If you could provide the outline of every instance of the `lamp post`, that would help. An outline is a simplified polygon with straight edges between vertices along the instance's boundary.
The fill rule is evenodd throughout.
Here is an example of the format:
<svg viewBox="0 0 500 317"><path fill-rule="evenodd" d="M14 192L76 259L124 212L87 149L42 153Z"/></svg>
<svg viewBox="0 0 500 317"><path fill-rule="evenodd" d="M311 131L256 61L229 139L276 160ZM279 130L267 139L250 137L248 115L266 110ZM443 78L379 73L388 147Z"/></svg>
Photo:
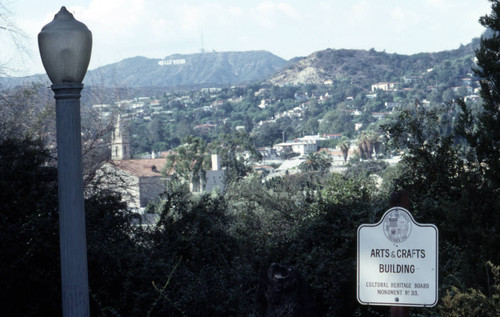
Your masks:
<svg viewBox="0 0 500 317"><path fill-rule="evenodd" d="M89 300L85 219L83 189L80 102L80 93L83 86L82 81L86 73L90 59L92 43L92 34L84 24L75 19L63 6L52 22L43 27L38 36L38 44L43 65L51 81L56 103L57 152L58 158L58 183L61 269L62 295L63 316L89 316Z"/></svg>

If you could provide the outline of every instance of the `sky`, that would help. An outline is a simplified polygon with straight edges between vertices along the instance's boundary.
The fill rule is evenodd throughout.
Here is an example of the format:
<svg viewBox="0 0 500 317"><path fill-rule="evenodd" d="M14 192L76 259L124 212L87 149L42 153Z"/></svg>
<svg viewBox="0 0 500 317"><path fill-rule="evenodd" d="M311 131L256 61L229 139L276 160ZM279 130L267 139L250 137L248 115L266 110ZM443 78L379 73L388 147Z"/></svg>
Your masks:
<svg viewBox="0 0 500 317"><path fill-rule="evenodd" d="M266 50L287 60L299 56L306 56L316 51L328 49L373 49L389 53L410 54L455 49L481 35L484 29L478 22L479 17L491 12L490 2L486 0L265 0L177 0L39 0L0 0L0 18L3 13L7 20L25 33L25 37L21 40L27 54L20 52L9 36L0 30L0 65L8 69L9 75L18 76L44 73L37 46L37 35L45 24L50 22L63 5L76 19L86 24L93 34L93 48L89 69L117 62L129 57L142 56L153 58L163 58L172 54L190 54L205 51L233 51Z"/></svg>

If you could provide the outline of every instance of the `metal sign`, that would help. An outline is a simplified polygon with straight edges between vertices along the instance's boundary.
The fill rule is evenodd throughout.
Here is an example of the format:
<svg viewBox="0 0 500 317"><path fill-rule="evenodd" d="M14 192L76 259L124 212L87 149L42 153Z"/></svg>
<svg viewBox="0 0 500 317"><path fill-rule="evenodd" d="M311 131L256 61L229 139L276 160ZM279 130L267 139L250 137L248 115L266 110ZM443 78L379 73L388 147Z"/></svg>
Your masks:
<svg viewBox="0 0 500 317"><path fill-rule="evenodd" d="M361 304L370 305L403 306L435 306L438 300L438 228L433 224L417 224L407 209L400 207L395 207L386 211L377 224L364 224L359 227L357 233L357 299Z"/></svg>

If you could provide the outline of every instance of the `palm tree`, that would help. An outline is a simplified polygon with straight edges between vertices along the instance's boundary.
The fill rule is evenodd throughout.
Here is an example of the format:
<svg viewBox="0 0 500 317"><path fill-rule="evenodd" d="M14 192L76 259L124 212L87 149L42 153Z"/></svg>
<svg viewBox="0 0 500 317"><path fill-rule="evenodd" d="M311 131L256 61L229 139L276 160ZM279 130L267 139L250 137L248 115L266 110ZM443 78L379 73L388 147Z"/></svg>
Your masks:
<svg viewBox="0 0 500 317"><path fill-rule="evenodd" d="M373 146L375 154L375 158L377 158L379 156L382 143L383 139L382 135L379 133L377 133L373 142Z"/></svg>
<svg viewBox="0 0 500 317"><path fill-rule="evenodd" d="M326 154L325 153L311 152L306 156L306 160L299 165L299 169L300 168L302 172L321 171L323 172L329 168L330 168L332 159Z"/></svg>
<svg viewBox="0 0 500 317"><path fill-rule="evenodd" d="M351 145L350 141L345 137L343 137L340 142L339 147L343 155L344 163L346 162L348 155L349 149Z"/></svg>
<svg viewBox="0 0 500 317"><path fill-rule="evenodd" d="M378 135L375 131L371 130L368 130L366 134L366 139L368 150L368 156L371 160L372 159L372 155L377 146L378 139Z"/></svg>
<svg viewBox="0 0 500 317"><path fill-rule="evenodd" d="M376 155L380 147L379 136L375 131L371 130L368 131L363 131L360 136L358 140L359 141L358 146L358 147L360 151L360 155L362 159L373 159L372 155L375 149L375 151Z"/></svg>
<svg viewBox="0 0 500 317"><path fill-rule="evenodd" d="M360 154L360 159L363 160L367 159L369 158L368 153L368 148L366 140L366 134L364 130L360 135L358 139L358 147Z"/></svg>

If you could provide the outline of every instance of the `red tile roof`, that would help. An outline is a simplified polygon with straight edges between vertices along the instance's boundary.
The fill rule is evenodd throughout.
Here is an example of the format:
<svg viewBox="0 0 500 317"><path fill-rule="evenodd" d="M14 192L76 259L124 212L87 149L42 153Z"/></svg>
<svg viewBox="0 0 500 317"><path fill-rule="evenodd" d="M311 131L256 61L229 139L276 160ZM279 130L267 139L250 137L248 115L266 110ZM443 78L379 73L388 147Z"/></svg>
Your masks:
<svg viewBox="0 0 500 317"><path fill-rule="evenodd" d="M123 170L132 175L140 177L160 177L162 176L161 172L163 169L167 161L166 158L160 158L156 159L140 159L120 160L116 160L109 162L118 168Z"/></svg>

